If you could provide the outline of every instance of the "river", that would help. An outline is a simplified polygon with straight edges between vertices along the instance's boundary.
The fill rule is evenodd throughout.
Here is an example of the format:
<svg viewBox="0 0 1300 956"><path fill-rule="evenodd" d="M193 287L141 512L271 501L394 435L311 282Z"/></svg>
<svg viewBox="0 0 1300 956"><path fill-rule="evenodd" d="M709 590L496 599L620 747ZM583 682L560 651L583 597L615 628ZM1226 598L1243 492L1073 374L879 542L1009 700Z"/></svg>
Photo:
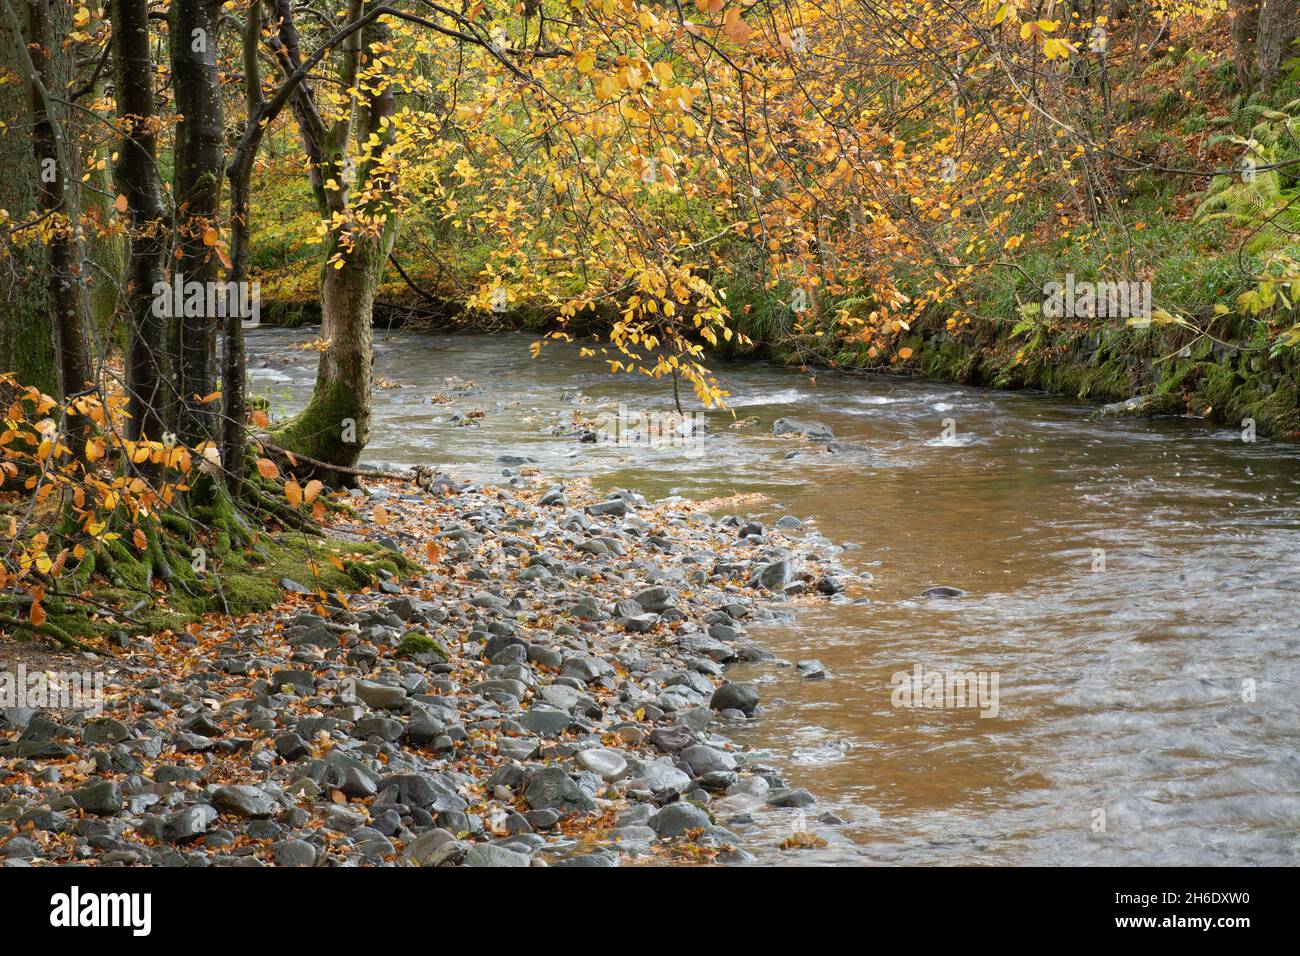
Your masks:
<svg viewBox="0 0 1300 956"><path fill-rule="evenodd" d="M761 683L767 714L745 729L727 731L820 798L806 825L831 841L825 849L773 856L770 860L896 864L1296 864L1300 848L1300 447L1186 421L1090 421L1083 403L878 376L796 370L757 362L717 362L733 411L708 413L710 436L700 447L648 448L585 444L552 432L573 415L672 408L670 386L638 376L609 376L604 366L562 343L531 359L526 333L485 336L377 332L374 431L364 461L392 465L435 464L463 478L501 479L500 455L528 456L544 474L587 477L600 486L633 488L651 497L762 494L764 500L733 508L772 521L790 513L847 550L839 558L858 576L843 603L818 603L750 633L784 659L820 658L830 677L804 681L792 666L744 665L730 676ZM248 333L251 392L271 397L276 413L296 410L310 393L317 355L297 348L317 331L263 328ZM922 669L996 676L998 714L983 717L975 707L895 707L893 676ZM785 415L826 424L843 440L867 449L837 454L771 435L772 422ZM961 588L962 598L921 599L932 584ZM825 826L816 818L829 810L844 822Z"/></svg>

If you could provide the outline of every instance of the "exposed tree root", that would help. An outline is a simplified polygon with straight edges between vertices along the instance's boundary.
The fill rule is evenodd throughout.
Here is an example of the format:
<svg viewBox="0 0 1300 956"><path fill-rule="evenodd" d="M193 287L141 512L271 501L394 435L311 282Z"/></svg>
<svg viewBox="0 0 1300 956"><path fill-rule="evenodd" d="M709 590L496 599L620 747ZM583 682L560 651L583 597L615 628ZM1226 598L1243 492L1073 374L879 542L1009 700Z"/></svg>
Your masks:
<svg viewBox="0 0 1300 956"><path fill-rule="evenodd" d="M39 636L49 638L66 647L77 650L98 655L105 655L111 653L99 648L95 647L84 642L73 636L60 627L48 621L38 625L29 621L7 615L0 615L0 623L16 630L24 630Z"/></svg>

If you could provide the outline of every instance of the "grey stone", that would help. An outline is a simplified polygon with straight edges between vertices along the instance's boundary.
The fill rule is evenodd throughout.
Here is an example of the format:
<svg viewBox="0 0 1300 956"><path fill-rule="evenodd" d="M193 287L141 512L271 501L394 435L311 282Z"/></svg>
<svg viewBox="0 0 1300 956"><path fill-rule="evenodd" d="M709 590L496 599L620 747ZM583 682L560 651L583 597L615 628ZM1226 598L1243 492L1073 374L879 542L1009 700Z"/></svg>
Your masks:
<svg viewBox="0 0 1300 956"><path fill-rule="evenodd" d="M666 758L646 763L637 778L628 785L632 789L644 789L656 794L665 791L682 792L692 783L690 776L676 767Z"/></svg>
<svg viewBox="0 0 1300 956"><path fill-rule="evenodd" d="M572 718L568 711L552 707L534 706L524 713L519 719L520 725L530 732L544 736L557 736L563 733L570 725Z"/></svg>
<svg viewBox="0 0 1300 956"><path fill-rule="evenodd" d="M580 752L577 756L577 762L585 769L595 773L607 782L614 782L625 776L628 770L627 760L615 750L604 748L594 748Z"/></svg>
<svg viewBox="0 0 1300 956"><path fill-rule="evenodd" d="M717 689L710 700L710 706L716 711L738 710L748 717L759 703L759 694L754 685L734 683L726 683Z"/></svg>
<svg viewBox="0 0 1300 956"><path fill-rule="evenodd" d="M965 591L958 588L947 586L934 586L926 589L921 593L921 598L931 599L957 598L965 595Z"/></svg>
<svg viewBox="0 0 1300 956"><path fill-rule="evenodd" d="M217 788L211 795L212 803L218 810L248 819L267 819L274 815L277 806L275 802L256 787L241 785L231 785Z"/></svg>
<svg viewBox="0 0 1300 956"><path fill-rule="evenodd" d="M679 756L690 768L692 773L697 777L716 771L729 771L734 770L737 764L736 759L733 755L719 749L702 744L696 744L683 749Z"/></svg>
<svg viewBox="0 0 1300 956"><path fill-rule="evenodd" d="M769 792L767 802L770 806L785 808L801 808L815 804L815 799L809 791L803 788L783 788Z"/></svg>
<svg viewBox="0 0 1300 956"><path fill-rule="evenodd" d="M594 801L561 767L551 766L535 772L525 788L524 797L531 809L553 809L566 814L592 812L597 808Z"/></svg>
<svg viewBox="0 0 1300 956"><path fill-rule="evenodd" d="M103 816L116 814L124 808L123 796L119 784L113 781L104 780L95 782L73 792L71 796L76 805L86 813Z"/></svg>
<svg viewBox="0 0 1300 956"><path fill-rule="evenodd" d="M527 867L531 864L529 856L497 845L480 843L472 846L466 854L462 865L469 867Z"/></svg>
<svg viewBox="0 0 1300 956"><path fill-rule="evenodd" d="M691 830L706 829L713 825L707 811L691 803L680 801L662 808L650 824L661 838L679 837Z"/></svg>
<svg viewBox="0 0 1300 956"><path fill-rule="evenodd" d="M271 849L275 863L280 866L301 867L308 867L314 865L317 855L315 847L306 841L297 839L292 839L273 843Z"/></svg>
<svg viewBox="0 0 1300 956"><path fill-rule="evenodd" d="M403 688L360 680L356 680L352 689L355 696L372 708L391 709L400 708L405 702L407 695Z"/></svg>
<svg viewBox="0 0 1300 956"><path fill-rule="evenodd" d="M807 659L798 661L796 667L798 672L804 679L811 680L818 680L827 678L829 676L823 664L818 659Z"/></svg>

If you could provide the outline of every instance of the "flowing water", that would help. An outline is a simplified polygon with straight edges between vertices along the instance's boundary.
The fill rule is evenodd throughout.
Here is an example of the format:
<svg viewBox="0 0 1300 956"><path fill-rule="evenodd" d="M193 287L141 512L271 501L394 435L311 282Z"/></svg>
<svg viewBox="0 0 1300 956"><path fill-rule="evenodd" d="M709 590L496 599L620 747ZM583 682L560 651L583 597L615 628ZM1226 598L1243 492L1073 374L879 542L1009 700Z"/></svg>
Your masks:
<svg viewBox="0 0 1300 956"><path fill-rule="evenodd" d="M366 462L442 465L465 479L500 477L499 454L530 456L545 474L582 476L656 497L762 493L764 501L734 508L772 521L791 513L836 543L849 543L840 560L857 575L846 603L809 605L787 621L750 632L784 659L819 658L831 677L804 681L793 668L746 664L730 676L760 682L767 715L732 735L819 797L806 828L831 839L825 850L766 853L768 861L932 864L1295 864L1300 851L1300 448L1189 422L1091 422L1081 403L875 376L801 372L760 363L721 363L735 413L712 413L705 449L596 446L551 433L575 413L672 408L669 386L638 377L613 377L566 345L529 358L530 337L378 333L375 424ZM262 328L249 336L252 390L271 396L278 411L297 409L310 393L316 355L292 348L316 333ZM998 680L997 715L983 717L975 707L899 707L892 677L920 666L927 672L981 672ZM831 454L769 434L782 415L820 422L869 451ZM918 595L932 584L962 588L961 598L926 600ZM757 842L772 847L794 824L787 813ZM467 428L451 420L475 409L486 413ZM830 809L846 822L828 827L816 818Z"/></svg>

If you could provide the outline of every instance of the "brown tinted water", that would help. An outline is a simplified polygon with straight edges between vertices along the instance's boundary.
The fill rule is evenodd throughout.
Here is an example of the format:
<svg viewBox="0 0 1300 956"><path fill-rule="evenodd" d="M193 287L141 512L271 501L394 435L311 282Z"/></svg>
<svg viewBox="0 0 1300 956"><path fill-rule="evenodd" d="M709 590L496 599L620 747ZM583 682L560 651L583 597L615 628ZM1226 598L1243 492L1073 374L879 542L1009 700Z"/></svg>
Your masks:
<svg viewBox="0 0 1300 956"><path fill-rule="evenodd" d="M1084 404L876 376L801 372L760 363L722 363L736 418L758 421L737 429L730 413L710 413L711 436L701 449L597 447L551 432L574 413L672 408L666 383L607 373L572 347L550 347L534 361L527 336L380 334L377 345L378 389L369 463L442 465L463 478L500 478L499 454L530 456L545 474L582 476L656 497L762 493L766 500L744 509L771 522L788 513L807 521L807 534L857 546L838 557L858 575L844 604L815 603L752 634L785 659L820 658L829 679L805 681L790 667L748 665L731 676L760 682L767 715L733 735L820 797L806 827L831 839L826 850L765 853L773 861L932 864L1294 864L1300 852L1300 448L1182 421L1092 422ZM316 354L293 349L316 332L260 329L249 340L254 392L271 396L279 412L300 407L310 390ZM998 714L982 718L974 708L914 709L893 706L891 676L925 668L998 675ZM786 454L798 445L771 437L771 423L784 415L823 423L867 452ZM924 601L918 595L931 584L962 588L962 598ZM794 820L780 817L758 843L772 848ZM469 428L449 421L473 409L486 414ZM816 817L829 809L846 823L825 827Z"/></svg>

